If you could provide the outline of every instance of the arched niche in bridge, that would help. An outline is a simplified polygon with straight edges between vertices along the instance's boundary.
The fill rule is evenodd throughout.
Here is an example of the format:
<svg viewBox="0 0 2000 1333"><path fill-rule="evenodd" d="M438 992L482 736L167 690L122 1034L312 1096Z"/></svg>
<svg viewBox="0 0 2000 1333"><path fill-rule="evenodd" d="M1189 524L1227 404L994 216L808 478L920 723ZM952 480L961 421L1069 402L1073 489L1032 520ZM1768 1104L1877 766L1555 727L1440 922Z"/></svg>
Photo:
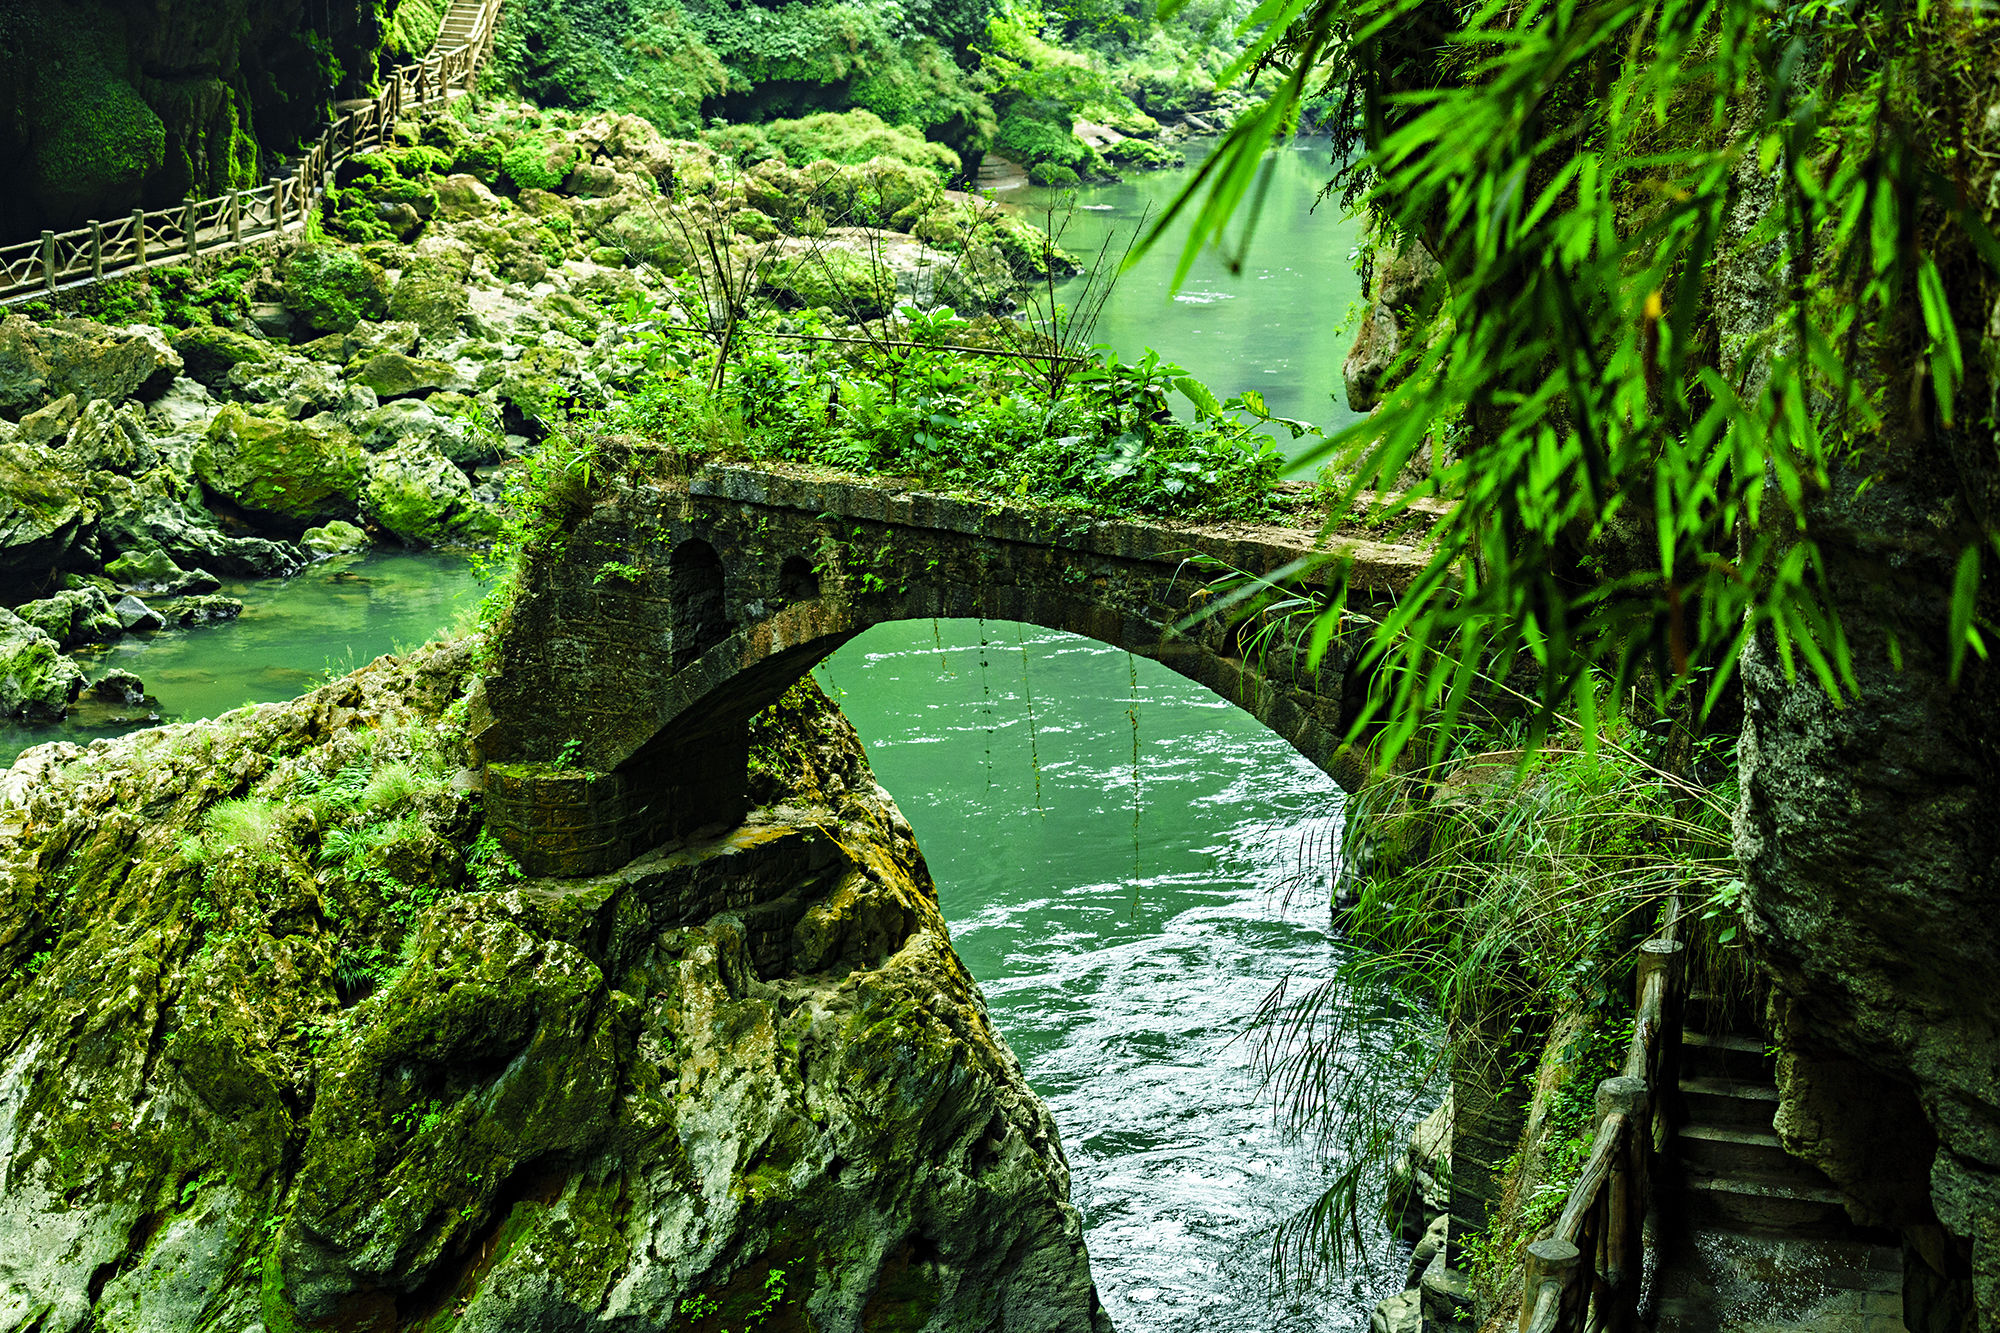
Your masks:
<svg viewBox="0 0 2000 1333"><path fill-rule="evenodd" d="M715 548L706 541L695 539L681 543L671 554L669 565L669 596L672 609L671 628L674 670L682 670L728 636L724 566Z"/></svg>
<svg viewBox="0 0 2000 1333"><path fill-rule="evenodd" d="M813 599L820 595L820 580L810 561L799 555L793 555L783 560L779 573L779 596L782 604L790 604Z"/></svg>

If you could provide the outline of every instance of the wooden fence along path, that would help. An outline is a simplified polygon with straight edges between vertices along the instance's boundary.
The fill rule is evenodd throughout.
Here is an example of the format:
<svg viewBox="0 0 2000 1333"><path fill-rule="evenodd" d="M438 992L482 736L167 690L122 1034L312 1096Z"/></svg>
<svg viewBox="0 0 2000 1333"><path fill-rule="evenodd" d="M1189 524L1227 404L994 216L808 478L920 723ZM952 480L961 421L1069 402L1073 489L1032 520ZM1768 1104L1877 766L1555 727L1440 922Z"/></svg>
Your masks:
<svg viewBox="0 0 2000 1333"><path fill-rule="evenodd" d="M1645 1218L1663 1184L1661 1166L1671 1132L1668 1103L1677 1084L1684 990L1683 945L1676 941L1677 899L1659 937L1641 944L1636 984L1637 1024L1620 1075L1601 1082L1596 1097L1598 1120L1591 1152L1550 1235L1525 1247L1523 1296L1518 1325L1519 1333L1626 1333L1635 1326L1642 1277L1647 1267Z"/></svg>
<svg viewBox="0 0 2000 1333"><path fill-rule="evenodd" d="M490 49L502 0L452 0L431 50L423 59L395 67L382 91L367 103L348 104L292 172L259 188L106 221L0 248L0 307L161 265L181 263L301 229L337 167L353 154L386 146L398 117L406 110L439 102L472 90L479 66Z"/></svg>

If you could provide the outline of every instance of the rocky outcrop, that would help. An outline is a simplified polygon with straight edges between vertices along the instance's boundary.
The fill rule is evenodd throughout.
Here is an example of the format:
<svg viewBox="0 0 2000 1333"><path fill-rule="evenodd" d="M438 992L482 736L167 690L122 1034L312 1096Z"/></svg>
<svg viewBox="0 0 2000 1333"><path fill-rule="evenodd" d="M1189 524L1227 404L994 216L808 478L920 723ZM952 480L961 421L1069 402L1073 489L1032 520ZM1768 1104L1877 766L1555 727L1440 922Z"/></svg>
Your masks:
<svg viewBox="0 0 2000 1333"><path fill-rule="evenodd" d="M749 820L588 881L523 881L478 833L478 798L453 776L476 645L462 642L368 667L297 701L99 743L32 750L0 784L17 833L0 883L0 1233L18 1241L0 1269L0 1329L390 1326L437 1320L468 1330L708 1327L1104 1330L1055 1132L953 953L910 829L871 778L851 728L806 684L756 724L760 807Z"/></svg>
<svg viewBox="0 0 2000 1333"><path fill-rule="evenodd" d="M1350 408L1358 412L1371 411L1409 368L1398 364L1407 352L1420 351L1429 324L1440 304L1444 286L1440 267L1420 241L1410 237L1399 246L1378 246L1369 265L1369 304L1343 365L1343 378Z"/></svg>

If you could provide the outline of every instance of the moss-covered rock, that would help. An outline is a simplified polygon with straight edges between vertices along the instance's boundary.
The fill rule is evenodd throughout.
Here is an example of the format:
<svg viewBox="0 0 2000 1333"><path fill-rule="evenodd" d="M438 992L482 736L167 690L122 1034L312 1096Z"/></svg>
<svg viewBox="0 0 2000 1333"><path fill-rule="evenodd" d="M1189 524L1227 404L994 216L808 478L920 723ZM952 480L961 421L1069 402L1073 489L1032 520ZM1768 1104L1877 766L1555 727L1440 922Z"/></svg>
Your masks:
<svg viewBox="0 0 2000 1333"><path fill-rule="evenodd" d="M324 525L307 529L300 538L300 545L317 559L336 555L357 553L370 547L369 537L361 528L340 520L334 520Z"/></svg>
<svg viewBox="0 0 2000 1333"><path fill-rule="evenodd" d="M883 264L844 249L829 247L793 257L775 260L766 265L762 275L763 284L774 298L789 306L827 309L850 319L875 318L890 312L897 291L894 278Z"/></svg>
<svg viewBox="0 0 2000 1333"><path fill-rule="evenodd" d="M767 1325L849 1333L887 1326L1105 1331L1054 1127L987 1018L976 987L954 956L908 827L875 788L851 729L808 687L758 723L758 771L774 805L741 828L590 881L522 883L475 838L478 803L450 781L474 647L463 642L377 663L295 701L123 738L93 752L62 745L35 750L1 787L26 833L0 885L0 1071L12 1113L0 1125L0 1234L34 1240L0 1280L11 1306L53 1311L54 1327L195 1327L178 1309L230 1328L345 1324L360 1310L434 1309L485 1333L682 1327L696 1302L736 1328L751 1324L776 1271L783 1294Z"/></svg>
<svg viewBox="0 0 2000 1333"><path fill-rule="evenodd" d="M294 252L284 264L284 304L312 334L345 333L363 319L383 319L388 313L389 282L383 268L350 249L333 245L308 245Z"/></svg>
<svg viewBox="0 0 2000 1333"><path fill-rule="evenodd" d="M263 340L234 330L212 325L197 325L176 332L172 338L173 347L183 360L187 374L211 390L220 389L226 382L230 371L239 364L267 362L272 357L271 347Z"/></svg>
<svg viewBox="0 0 2000 1333"><path fill-rule="evenodd" d="M33 572L39 575L64 564L71 549L85 531L94 515L79 486L80 479L65 470L51 449L16 443L0 445L0 572Z"/></svg>
<svg viewBox="0 0 2000 1333"><path fill-rule="evenodd" d="M82 690L85 679L80 667L60 653L57 640L12 612L0 608L0 716L50 720L61 719Z"/></svg>
<svg viewBox="0 0 2000 1333"><path fill-rule="evenodd" d="M352 381L373 390L381 400L428 395L440 390L470 388L470 383L451 363L409 356L399 352L382 352L361 363L352 374Z"/></svg>
<svg viewBox="0 0 2000 1333"><path fill-rule="evenodd" d="M27 603L14 609L17 616L49 636L63 652L82 645L109 641L123 633L123 627L113 610L112 600L103 589L93 587L60 590L48 598Z"/></svg>
<svg viewBox="0 0 2000 1333"><path fill-rule="evenodd" d="M366 482L362 494L362 510L373 523L408 544L421 546L490 541L500 533L498 515L474 498L468 476L425 441L409 440L368 458Z"/></svg>
<svg viewBox="0 0 2000 1333"><path fill-rule="evenodd" d="M207 490L260 521L297 530L332 519L356 517L363 479L362 451L345 428L324 417L297 422L255 416L233 405L219 413L192 457L195 474Z"/></svg>
<svg viewBox="0 0 2000 1333"><path fill-rule="evenodd" d="M446 341L457 333L459 318L466 310L472 253L464 245L439 238L425 238L404 267L391 294L388 308L391 319L414 322L423 338L434 341Z"/></svg>

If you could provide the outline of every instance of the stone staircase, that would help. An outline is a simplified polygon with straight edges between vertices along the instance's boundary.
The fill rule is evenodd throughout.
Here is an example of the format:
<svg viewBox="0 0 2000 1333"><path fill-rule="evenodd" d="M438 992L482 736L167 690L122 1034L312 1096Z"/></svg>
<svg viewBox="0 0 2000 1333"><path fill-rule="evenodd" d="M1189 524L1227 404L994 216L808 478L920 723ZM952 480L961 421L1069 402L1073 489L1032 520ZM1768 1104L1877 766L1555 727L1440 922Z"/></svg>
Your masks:
<svg viewBox="0 0 2000 1333"><path fill-rule="evenodd" d="M1682 1186L1667 1211L1663 1266L1655 1281L1652 1330L1662 1333L1906 1333L1901 1312L1901 1256L1892 1236L1853 1227L1832 1182L1811 1165L1789 1155L1772 1127L1779 1097L1763 1040L1742 1030L1725 1006L1695 994L1687 1003L1679 1083L1684 1115L1672 1145Z"/></svg>

